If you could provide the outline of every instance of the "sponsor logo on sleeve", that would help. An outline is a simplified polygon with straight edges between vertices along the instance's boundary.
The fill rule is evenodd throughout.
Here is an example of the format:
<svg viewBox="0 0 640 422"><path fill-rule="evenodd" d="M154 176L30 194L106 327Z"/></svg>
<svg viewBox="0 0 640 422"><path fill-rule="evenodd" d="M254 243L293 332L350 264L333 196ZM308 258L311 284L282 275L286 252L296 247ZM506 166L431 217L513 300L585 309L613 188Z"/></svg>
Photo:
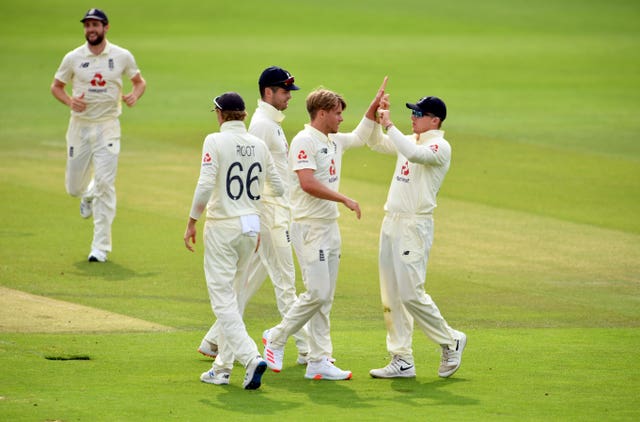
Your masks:
<svg viewBox="0 0 640 422"><path fill-rule="evenodd" d="M209 152L206 152L203 157L202 161L202 165L204 166L208 166L212 165L212 158Z"/></svg>
<svg viewBox="0 0 640 422"><path fill-rule="evenodd" d="M300 150L297 155L297 159L299 164L302 163L308 163L308 157L307 153L303 150Z"/></svg>

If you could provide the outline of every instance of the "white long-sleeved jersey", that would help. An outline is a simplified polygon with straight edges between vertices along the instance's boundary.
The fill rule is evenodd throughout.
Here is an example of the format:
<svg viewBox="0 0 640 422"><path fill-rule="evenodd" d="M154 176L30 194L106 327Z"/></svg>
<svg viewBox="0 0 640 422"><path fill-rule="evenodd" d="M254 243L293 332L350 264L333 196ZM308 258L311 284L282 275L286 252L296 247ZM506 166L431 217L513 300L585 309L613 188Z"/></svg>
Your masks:
<svg viewBox="0 0 640 422"><path fill-rule="evenodd" d="M290 175L291 179L290 192L293 220L298 220L307 218L322 219L336 219L339 215L338 207L336 202L322 199L310 195L302 190L296 171L303 169L314 169L314 178L332 190L339 191L341 164L344 151L351 148L363 146L370 138L374 128L374 122L364 117L354 131L349 133L337 133L326 135L307 124L304 129L297 134L292 141L289 156Z"/></svg>
<svg viewBox="0 0 640 422"><path fill-rule="evenodd" d="M234 120L222 123L219 133L209 134L204 141L200 176L195 190L190 217L197 220L206 207L208 219L223 219L237 217L244 215L259 214L259 203L265 182L269 184L274 195L282 195L284 191L282 182L276 171L272 156L262 140L248 133L243 121Z"/></svg>
<svg viewBox="0 0 640 422"><path fill-rule="evenodd" d="M386 136L378 137L379 142L371 148L376 151L393 154L397 153L397 160L384 210L388 212L412 215L431 215L437 206L436 197L451 163L451 146L444 138L444 132L440 130L431 130L421 134L417 140L415 135L405 135L395 127L390 128Z"/></svg>
<svg viewBox="0 0 640 422"><path fill-rule="evenodd" d="M254 135L263 140L267 146L272 156L279 176L283 183L285 191L283 195L275 195L268 184L264 186L263 199L264 202L289 208L289 187L288 151L289 146L284 132L280 124L285 118L284 114L271 105L261 100L258 100L258 106L252 117L248 130L250 134Z"/></svg>

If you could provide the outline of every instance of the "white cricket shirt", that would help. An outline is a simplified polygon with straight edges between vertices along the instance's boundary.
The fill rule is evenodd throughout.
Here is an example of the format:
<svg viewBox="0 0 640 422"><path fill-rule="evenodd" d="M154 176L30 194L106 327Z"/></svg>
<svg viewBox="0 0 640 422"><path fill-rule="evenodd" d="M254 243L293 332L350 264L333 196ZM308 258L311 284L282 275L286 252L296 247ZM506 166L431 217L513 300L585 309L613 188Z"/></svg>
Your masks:
<svg viewBox="0 0 640 422"><path fill-rule="evenodd" d="M94 121L107 120L117 118L121 113L121 100L123 88L122 77L132 78L140 72L133 56L129 51L114 44L108 43L100 55L94 55L89 49L87 43L66 54L61 63L54 78L66 84L72 83L72 95L76 97L84 94L84 100L87 104L87 109L83 112L70 111L73 117Z"/></svg>
<svg viewBox="0 0 640 422"><path fill-rule="evenodd" d="M342 156L346 149L363 146L372 134L375 123L365 117L352 133L338 133L326 135L307 124L294 138L291 143L289 156L290 176L290 195L293 221L307 218L322 219L337 219L339 214L337 202L317 198L303 191L300 184L296 171L303 169L313 169L315 178L329 188L335 191L339 191L340 176Z"/></svg>
<svg viewBox="0 0 640 422"><path fill-rule="evenodd" d="M288 186L289 182L288 155L289 146L281 124L285 117L283 113L271 105L261 100L258 100L258 106L253 115L248 129L249 133L263 140L267 146L273 158L277 172L284 185L285 193L279 197L275 195L268 184L264 186L263 197L263 202L269 203L289 208L289 190Z"/></svg>
<svg viewBox="0 0 640 422"><path fill-rule="evenodd" d="M247 132L244 122L237 120L222 123L220 132L206 135L203 146L200 176L195 190L190 217L198 220L206 206L208 219L222 219L238 217L245 215L258 214L259 202L265 181L271 185L272 192L276 195L284 193L283 186L275 168L272 157L263 141Z"/></svg>
<svg viewBox="0 0 640 422"><path fill-rule="evenodd" d="M417 142L415 134L405 135L394 126L387 131L387 136L383 136L381 143L371 149L383 152L397 152L397 161L384 209L387 212L415 215L431 215L437 206L436 197L451 163L451 146L444 138L444 132L440 130L431 130L421 134Z"/></svg>

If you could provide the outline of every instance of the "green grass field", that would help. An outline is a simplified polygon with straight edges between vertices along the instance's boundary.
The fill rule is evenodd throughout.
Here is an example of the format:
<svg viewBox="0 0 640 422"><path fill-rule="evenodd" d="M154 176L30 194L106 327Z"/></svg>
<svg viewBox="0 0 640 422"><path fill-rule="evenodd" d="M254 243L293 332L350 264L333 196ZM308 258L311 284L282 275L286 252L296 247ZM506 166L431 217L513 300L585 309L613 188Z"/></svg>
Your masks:
<svg viewBox="0 0 640 422"><path fill-rule="evenodd" d="M632 0L499 1L383 1L179 2L163 5L149 1L7 1L0 3L0 81L3 87L0 121L0 286L126 315L170 327L166 332L48 332L49 321L43 316L39 333L0 330L0 421L307 420L640 420L640 181L640 3ZM226 90L240 91L252 112L260 70L274 63L291 70L302 90L295 93L283 125L290 140L307 120L303 98L319 85L341 92L348 102L342 130L352 130L386 74L395 123L406 133L411 129L405 102L436 94L446 101L450 112L444 127L453 148L453 164L440 193L426 287L451 325L468 333L469 342L460 371L449 380L436 377L440 349L417 331L413 342L418 374L416 380L373 380L367 370L386 364L385 333L378 290L377 238L394 159L364 149L346 154L340 189L360 201L364 216L359 222L345 208L340 222L343 238L342 261L332 319L334 354L340 367L354 371L353 381L332 383L305 381L290 340L283 373L266 373L261 390L242 390L243 367L235 367L230 387L206 386L197 378L211 363L195 351L212 318L202 270L202 242L194 255L185 250L182 239L198 173L202 139L217 128L210 112L212 97ZM113 227L114 250L105 265L87 264L92 225L78 216L78 202L64 191L65 139L68 111L51 96L48 88L64 54L84 42L80 18L89 7L104 8L112 21L108 40L132 50L149 85L145 96L122 116L123 137L118 178L118 214ZM269 281L247 308L246 322L253 339L279 321Z"/></svg>

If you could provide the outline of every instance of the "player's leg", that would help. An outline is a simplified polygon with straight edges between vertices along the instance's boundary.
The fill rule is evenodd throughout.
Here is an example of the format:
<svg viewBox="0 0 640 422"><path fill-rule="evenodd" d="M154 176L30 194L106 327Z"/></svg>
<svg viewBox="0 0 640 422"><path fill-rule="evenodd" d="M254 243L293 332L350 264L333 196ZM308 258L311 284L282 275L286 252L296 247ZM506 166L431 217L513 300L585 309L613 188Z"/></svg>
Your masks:
<svg viewBox="0 0 640 422"><path fill-rule="evenodd" d="M91 141L90 137L95 135L90 126L81 124L77 119L70 119L66 136L67 152L67 158L65 176L65 186L67 193L75 197L83 196L86 192L91 179L92 164L91 160L92 154Z"/></svg>
<svg viewBox="0 0 640 422"><path fill-rule="evenodd" d="M239 276L235 277L234 282L234 290L236 294L239 310L242 316L246 307L250 299L259 289L267 275L267 273L260 259L259 253L252 253L245 268L241 270ZM202 340L198 348L198 352L209 357L215 358L218 353L218 344L220 344L220 324L216 321L209 329ZM263 248L262 240L259 250ZM263 228L260 233L264 233Z"/></svg>
<svg viewBox="0 0 640 422"><path fill-rule="evenodd" d="M274 288L277 307L281 316L285 316L297 298L295 283L295 269L289 231L290 217L290 211L286 208L269 204L265 204L262 221L264 227L261 247L259 251L262 264L261 268L267 269ZM304 327L292 334L298 350L300 364L306 363L306 356L309 350L307 329Z"/></svg>
<svg viewBox="0 0 640 422"><path fill-rule="evenodd" d="M289 336L301 329L322 306L330 301L330 283L328 275L328 266L325 258L319 256L320 250L319 240L323 231L319 228L313 228L313 224L294 222L292 226L292 242L295 249L305 286L307 290L300 294L283 319L280 324L270 330L270 340L274 346L283 348Z"/></svg>
<svg viewBox="0 0 640 422"><path fill-rule="evenodd" d="M240 311L243 314L247 304L254 295L258 292L265 280L268 274L261 258L262 253L266 246L268 241L265 237L266 230L261 222L260 245L258 251L251 253L246 268L242 269L240 275L236 280L234 284L234 288L237 292Z"/></svg>
<svg viewBox="0 0 640 422"><path fill-rule="evenodd" d="M391 361L386 366L370 370L370 375L375 378L404 378L416 376L412 348L413 319L402 304L398 286L401 280L396 271L397 264L403 252L399 246L399 232L402 228L402 222L398 220L397 216L385 216L381 227L379 249L379 264L380 288L384 319L387 331L386 340L387 349L391 357Z"/></svg>
<svg viewBox="0 0 640 422"><path fill-rule="evenodd" d="M433 239L433 220L429 217L412 220L406 219L402 229L399 247L403 252L401 259L396 265L396 271L399 280L405 281L398 284L398 291L403 305L413 317L417 326L434 342L441 345L455 345L453 332L448 325L431 297L425 292L424 287L428 258Z"/></svg>
<svg viewBox="0 0 640 422"><path fill-rule="evenodd" d="M434 227L432 218L416 218L415 220L405 222L406 231L403 235L404 241L403 249L410 250L409 256L404 256L403 265L399 266L398 273L408 282L400 284L400 293L403 305L410 312L419 328L433 341L442 346L442 358L438 373L440 377L448 377L454 374L460 366L462 353L466 345L466 335L451 328L447 323L431 296L426 293L424 288L429 252L433 241ZM416 248L414 253L412 247Z"/></svg>
<svg viewBox="0 0 640 422"><path fill-rule="evenodd" d="M218 221L214 223L205 223L205 272L211 305L220 327L220 337L219 352L214 365L222 369L230 369L235 358L246 366L250 362L259 354L256 344L248 334L238 307L237 298L232 284L237 272L238 265L245 266L248 257L255 248L256 238L242 235L239 219L231 219L227 221Z"/></svg>
<svg viewBox="0 0 640 422"><path fill-rule="evenodd" d="M402 222L396 216L385 216L381 229L379 249L379 268L381 297L387 334L386 341L388 350L391 355L412 356L412 344L413 320L402 304L399 292L402 276L397 273L398 262L404 252L401 248L399 234L402 229Z"/></svg>
<svg viewBox="0 0 640 422"><path fill-rule="evenodd" d="M311 319L308 324L309 338L309 352L307 368L304 377L308 379L342 380L351 379L352 375L351 371L338 368L334 363L332 356L333 351L330 333L330 313L336 289L341 249L341 240L338 225L335 221L330 224L315 224L313 229L319 233L318 239L314 245L318 263L310 268L312 272L307 280L309 285L315 284L320 289L327 289L328 301L324 302L319 311Z"/></svg>
<svg viewBox="0 0 640 422"><path fill-rule="evenodd" d="M111 233L111 227L116 214L116 191L115 186L120 146L120 122L116 119L98 125L98 132L94 147L93 161L94 169L94 196L92 200L94 220L94 236L92 246L92 251L100 251L106 254L112 250Z"/></svg>
<svg viewBox="0 0 640 422"><path fill-rule="evenodd" d="M333 352L330 330L330 315L335 294L339 269L341 249L341 238L339 228L337 222L323 227L322 250L324 249L328 267L329 289L330 300L322 306L318 315L314 317L313 327L311 327L311 321L308 328L310 341L314 343L310 348L316 351L309 354L309 360L316 360L322 357L332 358Z"/></svg>

